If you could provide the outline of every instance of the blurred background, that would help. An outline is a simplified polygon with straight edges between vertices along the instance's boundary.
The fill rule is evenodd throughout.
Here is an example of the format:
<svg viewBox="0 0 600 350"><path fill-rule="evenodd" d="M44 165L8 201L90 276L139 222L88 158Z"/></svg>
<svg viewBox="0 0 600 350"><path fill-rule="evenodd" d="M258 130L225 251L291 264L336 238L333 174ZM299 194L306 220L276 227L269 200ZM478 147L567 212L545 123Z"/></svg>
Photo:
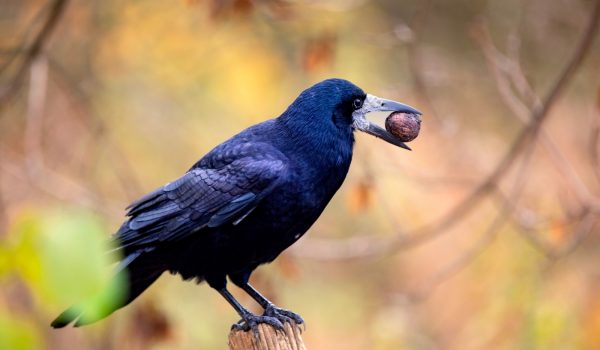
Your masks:
<svg viewBox="0 0 600 350"><path fill-rule="evenodd" d="M52 330L48 323L67 306L102 288L111 274L103 245L124 219L124 208L137 197L179 176L212 147L251 124L278 116L302 90L327 77L350 79L369 93L411 104L424 112L421 134L406 152L366 135L357 135L354 161L345 184L307 235L272 264L258 269L250 280L278 305L300 313L308 324L304 337L308 349L600 349L600 44L589 24L598 21L598 1L574 0L443 1L439 0L201 0L157 1L8 0L0 2L0 349L225 349L229 326L240 318L215 291L166 274L130 306L101 322L85 328ZM231 288L242 303L260 311L246 295ZM383 123L384 114L372 118Z"/></svg>

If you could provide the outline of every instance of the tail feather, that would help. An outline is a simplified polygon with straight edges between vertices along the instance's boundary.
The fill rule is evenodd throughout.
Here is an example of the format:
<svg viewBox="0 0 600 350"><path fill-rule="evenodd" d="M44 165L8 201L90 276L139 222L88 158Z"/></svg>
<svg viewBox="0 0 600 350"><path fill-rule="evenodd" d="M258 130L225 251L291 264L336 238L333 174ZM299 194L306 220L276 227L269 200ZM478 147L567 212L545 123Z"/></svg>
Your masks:
<svg viewBox="0 0 600 350"><path fill-rule="evenodd" d="M152 259L151 254L134 253L123 260L121 264L117 267L117 272L112 282L113 284L120 283L125 283L125 295L118 300L114 300L114 288L109 288L104 292L97 296L85 302L70 307L59 315L50 325L54 328L61 328L66 326L73 322L75 327L84 326L100 320L108 316L117 310L129 304L135 299L154 282L155 282L166 269L157 265L155 259Z"/></svg>

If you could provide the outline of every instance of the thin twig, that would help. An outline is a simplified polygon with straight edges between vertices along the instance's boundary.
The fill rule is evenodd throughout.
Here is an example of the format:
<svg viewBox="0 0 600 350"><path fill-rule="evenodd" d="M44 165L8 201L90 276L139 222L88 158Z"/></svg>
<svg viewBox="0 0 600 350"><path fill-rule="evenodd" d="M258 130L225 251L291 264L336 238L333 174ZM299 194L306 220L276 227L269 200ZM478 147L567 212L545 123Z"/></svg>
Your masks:
<svg viewBox="0 0 600 350"><path fill-rule="evenodd" d="M578 224L578 226L568 243L564 245L556 250L554 255L554 259L558 259L567 255L573 252L588 236L592 232L594 227L598 221L598 216L596 213L589 211L584 216Z"/></svg>
<svg viewBox="0 0 600 350"><path fill-rule="evenodd" d="M504 101L514 114L521 122L526 123L534 108L541 105L541 100L537 97L523 73L519 62L516 57L509 58L500 53L494 45L488 30L484 25L481 25L480 31L480 35L477 36L477 40L484 54L495 79L498 90ZM556 145L550 136L540 126L539 135L539 139L541 144L546 150L555 164L558 171L563 177L582 205L600 208L600 199L594 196L577 173L572 165ZM528 99L533 107L529 107L516 96L510 86L507 76L511 78L513 85L517 87L523 98ZM517 41L516 38L511 41Z"/></svg>
<svg viewBox="0 0 600 350"><path fill-rule="evenodd" d="M112 200L100 199L98 195L88 190L87 188L67 177L50 169L44 168L40 169L40 176L36 176L32 178L28 170L26 170L25 161L17 161L11 160L5 151L0 157L0 172L12 177L19 182L25 182L50 196L59 200L75 204L104 214L113 218L119 218L123 217L123 209L124 203Z"/></svg>
<svg viewBox="0 0 600 350"><path fill-rule="evenodd" d="M599 215L589 210L589 208L584 208L576 217L562 224L565 230L569 227L576 226L572 231L574 232L568 242L561 246L555 246L545 239L538 233L540 229L529 227L522 225L517 225L520 234L529 244L550 260L556 260L573 251L575 246L579 244L581 241L589 232L585 233L588 229L581 229L588 227L592 223L598 220ZM582 224L586 222L588 224Z"/></svg>
<svg viewBox="0 0 600 350"><path fill-rule="evenodd" d="M32 63L30 67L31 72L30 77L29 90L27 107L26 124L24 139L24 146L26 157L26 162L30 173L37 173L42 164L41 146L43 129L44 109L46 101L46 97L48 78L48 66L47 59L43 56L38 56Z"/></svg>
<svg viewBox="0 0 600 350"><path fill-rule="evenodd" d="M3 177L1 172L0 175L0 238L1 240L6 233L6 230L8 222L7 213L7 209L8 205L6 203L6 199L3 193L2 188L2 183ZM0 162L2 162L2 159L0 159Z"/></svg>
<svg viewBox="0 0 600 350"><path fill-rule="evenodd" d="M432 0L420 1L420 5L412 19L409 27L412 32L411 39L405 41L407 48L408 65L411 75L414 89L417 93L418 97L421 101L429 110L427 114L439 125L442 125L442 120L439 115L428 90L426 80L422 73L421 64L422 60L422 52L419 39L422 35L426 27L428 18L433 4Z"/></svg>
<svg viewBox="0 0 600 350"><path fill-rule="evenodd" d="M529 143L516 177L515 183L511 192L501 206L495 218L490 224L481 237L474 245L464 252L457 258L445 267L421 284L416 293L412 295L414 301L421 301L427 298L440 285L464 269L479 256L493 243L499 231L507 224L507 220L516 209L518 201L526 184L529 174L528 170L531 164L531 159L535 148L533 143Z"/></svg>
<svg viewBox="0 0 600 350"><path fill-rule="evenodd" d="M589 150L588 152L591 164L596 180L600 182L600 112L600 88L598 91L597 111L593 113L591 126L590 129L590 135L588 143Z"/></svg>
<svg viewBox="0 0 600 350"><path fill-rule="evenodd" d="M54 60L50 60L50 65L53 69L55 81L58 86L72 93L65 95L72 104L73 108L77 110L86 120L89 126L93 141L97 148L103 150L105 154L111 158L112 167L117 178L127 196L130 200L140 195L141 191L141 187L140 182L131 165L125 156L122 150L107 131L106 125L103 119L95 115L92 107L89 102L90 98L89 93L81 85L80 81L69 75L68 71L58 62Z"/></svg>
<svg viewBox="0 0 600 350"><path fill-rule="evenodd" d="M15 93L20 86L29 68L29 67L42 51L55 28L67 4L67 0L55 0L49 11L47 19L36 37L29 48L25 52L22 61L10 83L6 86L0 89L0 106L4 105Z"/></svg>

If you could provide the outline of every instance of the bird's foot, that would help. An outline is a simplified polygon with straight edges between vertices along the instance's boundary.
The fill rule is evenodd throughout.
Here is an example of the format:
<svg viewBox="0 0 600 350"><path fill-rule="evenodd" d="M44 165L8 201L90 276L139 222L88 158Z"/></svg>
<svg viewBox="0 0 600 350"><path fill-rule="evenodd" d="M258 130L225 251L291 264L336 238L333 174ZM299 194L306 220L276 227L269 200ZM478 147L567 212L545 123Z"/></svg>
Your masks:
<svg viewBox="0 0 600 350"><path fill-rule="evenodd" d="M258 335L258 326L261 322L269 325L279 330L284 330L284 326L282 322L276 317L265 315L259 316L249 313L244 315L242 319L237 323L232 326L232 330L236 330L247 331L252 330L255 335Z"/></svg>
<svg viewBox="0 0 600 350"><path fill-rule="evenodd" d="M264 316L275 318L279 320L282 324L286 322L292 323L293 322L299 325L305 325L303 318L299 315L291 311L279 308L271 304L265 309Z"/></svg>

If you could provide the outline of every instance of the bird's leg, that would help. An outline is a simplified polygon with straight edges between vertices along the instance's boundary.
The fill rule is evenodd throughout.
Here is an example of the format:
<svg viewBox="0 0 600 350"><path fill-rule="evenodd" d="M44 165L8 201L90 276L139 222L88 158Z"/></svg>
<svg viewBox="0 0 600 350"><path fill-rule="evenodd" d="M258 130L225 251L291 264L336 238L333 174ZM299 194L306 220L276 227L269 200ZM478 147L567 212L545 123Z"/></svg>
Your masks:
<svg viewBox="0 0 600 350"><path fill-rule="evenodd" d="M261 294L255 289L247 282L245 283L236 284L242 289L264 308L264 316L277 318L280 322L291 322L292 320L297 324L304 324L302 317L295 313L288 310L282 309L277 307L270 301Z"/></svg>
<svg viewBox="0 0 600 350"><path fill-rule="evenodd" d="M267 315L258 316L253 314L241 305L225 287L218 289L218 291L230 304L242 318L238 323L232 326L233 328L245 331L252 329L256 335L258 331L258 323L266 323L278 329L283 330L284 327L282 322L276 317Z"/></svg>

